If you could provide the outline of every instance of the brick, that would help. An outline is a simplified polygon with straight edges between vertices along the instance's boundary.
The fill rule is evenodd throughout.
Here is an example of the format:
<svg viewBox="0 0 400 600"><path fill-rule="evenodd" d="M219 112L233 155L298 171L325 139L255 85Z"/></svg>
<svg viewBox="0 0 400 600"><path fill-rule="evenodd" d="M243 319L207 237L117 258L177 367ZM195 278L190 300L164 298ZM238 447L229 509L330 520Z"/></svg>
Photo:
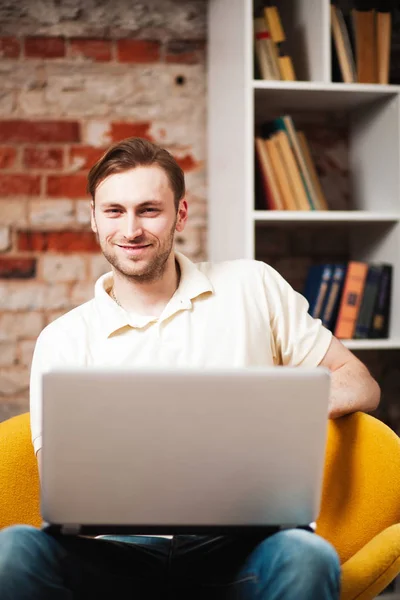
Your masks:
<svg viewBox="0 0 400 600"><path fill-rule="evenodd" d="M92 253L99 253L99 247L94 233L87 231L78 232L80 231L40 232L27 231L18 233L18 250L22 251L45 252L61 252L66 254L83 252Z"/></svg>
<svg viewBox="0 0 400 600"><path fill-rule="evenodd" d="M71 298L72 305L75 307L80 305L88 301L93 298L94 289L92 284L79 284L75 284L72 289Z"/></svg>
<svg viewBox="0 0 400 600"><path fill-rule="evenodd" d="M54 197L81 198L87 196L86 188L87 184L87 180L86 175L74 174L72 175L52 175L47 177L47 183L46 192L49 197Z"/></svg>
<svg viewBox="0 0 400 600"><path fill-rule="evenodd" d="M80 256L50 255L45 255L41 257L41 275L43 280L51 282L71 282L86 280L86 260Z"/></svg>
<svg viewBox="0 0 400 600"><path fill-rule="evenodd" d="M156 41L125 39L117 40L117 57L119 62L124 63L152 63L160 61L160 43Z"/></svg>
<svg viewBox="0 0 400 600"><path fill-rule="evenodd" d="M6 367L14 365L17 361L17 347L15 343L11 342L0 342L0 367Z"/></svg>
<svg viewBox="0 0 400 600"><path fill-rule="evenodd" d="M111 271L111 267L110 264L102 254L94 256L89 257L89 269L90 267L89 276L92 281L96 281L99 277L106 273Z"/></svg>
<svg viewBox="0 0 400 600"><path fill-rule="evenodd" d="M19 40L15 37L0 37L0 58L18 58L20 54L20 44Z"/></svg>
<svg viewBox="0 0 400 600"><path fill-rule="evenodd" d="M68 143L80 142L81 137L80 132L80 124L75 121L68 121L52 120L45 121L23 120L15 119L17 120L6 120L0 121L0 142L31 143L47 143L45 142Z"/></svg>
<svg viewBox="0 0 400 600"><path fill-rule="evenodd" d="M45 325L43 313L35 312L17 313L14 311L12 312L4 313L0 314L0 341L18 340L24 338L31 338L36 339L44 327Z"/></svg>
<svg viewBox="0 0 400 600"><path fill-rule="evenodd" d="M195 228L188 225L185 229L183 233L177 235L175 239L177 250L188 256L191 259L196 259L197 254L201 251L201 228Z"/></svg>
<svg viewBox="0 0 400 600"><path fill-rule="evenodd" d="M0 199L0 226L11 225L18 225L23 227L27 225L27 205L26 200L18 199L13 199L11 200L2 198L4 199Z"/></svg>
<svg viewBox="0 0 400 600"><path fill-rule="evenodd" d="M27 168L44 169L61 169L63 166L63 148L44 148L28 147L24 149L23 156L23 166ZM0 158L1 156L1 149L0 151Z"/></svg>
<svg viewBox="0 0 400 600"><path fill-rule="evenodd" d="M24 401L21 400L21 396L12 397L8 397L6 402L0 395L0 422L7 420L15 416L17 416L26 412L29 410L29 394L27 393Z"/></svg>
<svg viewBox="0 0 400 600"><path fill-rule="evenodd" d="M129 137L140 137L152 141L152 136L150 135L151 123L149 122L111 122L110 132L111 138L113 142L117 142Z"/></svg>
<svg viewBox="0 0 400 600"><path fill-rule="evenodd" d="M28 221L31 227L37 229L46 230L63 229L71 227L75 224L75 208L74 201L66 199L48 200L43 200L32 200L29 202L28 217Z"/></svg>
<svg viewBox="0 0 400 600"><path fill-rule="evenodd" d="M91 168L100 158L106 150L105 148L89 146L74 146L70 148L69 159L69 163L74 170L87 170Z"/></svg>
<svg viewBox="0 0 400 600"><path fill-rule="evenodd" d="M190 154L188 154L181 157L175 156L174 157L177 163L178 163L182 170L186 172L194 170L200 167L202 163L200 163L193 158Z"/></svg>
<svg viewBox="0 0 400 600"><path fill-rule="evenodd" d="M32 361L33 354L36 343L36 341L32 340L24 340L19 343L17 349L18 363L29 368L30 368Z"/></svg>
<svg viewBox="0 0 400 600"><path fill-rule="evenodd" d="M11 167L14 165L16 157L16 149L12 147L0 147L0 169L6 169Z"/></svg>
<svg viewBox="0 0 400 600"><path fill-rule="evenodd" d="M30 374L28 369L17 366L13 366L6 369L1 369L0 374L0 397L5 396L14 396L18 394L22 394L29 390L29 384Z"/></svg>
<svg viewBox="0 0 400 600"><path fill-rule="evenodd" d="M0 283L0 310L11 311L27 311L67 309L71 309L70 290L70 286L64 283L50 284L46 284L35 282L24 282L8 280Z"/></svg>
<svg viewBox="0 0 400 600"><path fill-rule="evenodd" d="M76 220L79 225L84 226L90 226L91 220L91 209L90 204L88 200L78 200L76 203Z"/></svg>
<svg viewBox="0 0 400 600"><path fill-rule="evenodd" d="M85 128L84 141L88 144L94 147L101 147L108 146L111 142L110 129L110 125L109 121L97 121L91 120L85 124Z"/></svg>
<svg viewBox="0 0 400 600"><path fill-rule="evenodd" d="M107 62L111 60L111 40L93 39L87 39L73 38L70 40L69 53L70 58L88 58L97 62Z"/></svg>
<svg viewBox="0 0 400 600"><path fill-rule="evenodd" d="M65 39L61 37L35 37L27 37L24 41L24 49L25 57L30 58L61 58L65 56Z"/></svg>
<svg viewBox="0 0 400 600"><path fill-rule="evenodd" d="M167 63L184 64L196 64L204 62L204 53L205 45L204 41L190 40L172 40L167 43L165 59Z"/></svg>
<svg viewBox="0 0 400 600"><path fill-rule="evenodd" d="M0 196L4 196L25 195L32 196L40 194L40 176L36 175L30 175L20 173L22 174L0 174Z"/></svg>
<svg viewBox="0 0 400 600"><path fill-rule="evenodd" d="M26 279L35 277L36 273L36 259L32 258L0 257L0 279Z"/></svg>
<svg viewBox="0 0 400 600"><path fill-rule="evenodd" d="M8 250L10 248L11 242L10 230L9 227L6 227L0 226L0 252L4 252Z"/></svg>

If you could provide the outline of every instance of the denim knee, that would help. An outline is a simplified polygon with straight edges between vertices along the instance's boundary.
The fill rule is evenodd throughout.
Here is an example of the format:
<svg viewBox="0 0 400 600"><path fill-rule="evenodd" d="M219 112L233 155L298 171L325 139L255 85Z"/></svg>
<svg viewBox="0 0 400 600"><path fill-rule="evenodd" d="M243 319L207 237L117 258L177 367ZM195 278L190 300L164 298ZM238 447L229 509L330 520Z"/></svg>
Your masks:
<svg viewBox="0 0 400 600"><path fill-rule="evenodd" d="M290 568L295 578L301 579L302 577L313 578L329 578L334 581L340 582L340 575L341 571L339 558L336 551L332 545L320 536L305 530L299 529L291 529L278 533L274 542L274 553L277 558L281 557L285 561L290 564Z"/></svg>
<svg viewBox="0 0 400 600"><path fill-rule="evenodd" d="M47 534L40 530L30 526L22 525L11 526L0 531L0 589L3 589L4 584L24 578L27 574L37 573L42 569L48 569L58 561L60 551L55 543Z"/></svg>

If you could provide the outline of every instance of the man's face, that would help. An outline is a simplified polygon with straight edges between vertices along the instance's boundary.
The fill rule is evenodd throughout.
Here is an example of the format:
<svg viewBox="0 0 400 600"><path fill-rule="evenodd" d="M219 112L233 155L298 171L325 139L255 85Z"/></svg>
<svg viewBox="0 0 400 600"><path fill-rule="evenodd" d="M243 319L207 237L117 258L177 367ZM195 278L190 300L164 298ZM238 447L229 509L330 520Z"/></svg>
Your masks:
<svg viewBox="0 0 400 600"><path fill-rule="evenodd" d="M152 281L162 277L167 260L173 249L175 231L183 231L187 217L187 202L181 199L177 214L175 207L174 196L168 178L164 170L157 166L146 166L111 175L98 185L95 195L95 204L92 203L92 229L97 235L103 254L116 271L128 278L138 281Z"/></svg>

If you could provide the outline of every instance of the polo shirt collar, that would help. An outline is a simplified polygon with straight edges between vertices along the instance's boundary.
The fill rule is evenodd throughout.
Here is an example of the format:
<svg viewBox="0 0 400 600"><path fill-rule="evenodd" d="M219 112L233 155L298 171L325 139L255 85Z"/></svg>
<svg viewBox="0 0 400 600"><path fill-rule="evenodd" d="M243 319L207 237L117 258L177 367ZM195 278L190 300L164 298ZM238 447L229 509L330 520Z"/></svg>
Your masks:
<svg viewBox="0 0 400 600"><path fill-rule="evenodd" d="M160 317L147 316L134 313L128 313L108 295L113 283L113 272L106 273L97 280L95 286L95 302L100 318L101 326L106 337L110 337L113 333L124 328L143 328L153 322L165 320L182 310L189 310L192 306L192 300L205 293L213 293L213 287L207 276L191 261L181 253L176 252L175 257L179 264L181 272L180 283L176 291L166 306Z"/></svg>

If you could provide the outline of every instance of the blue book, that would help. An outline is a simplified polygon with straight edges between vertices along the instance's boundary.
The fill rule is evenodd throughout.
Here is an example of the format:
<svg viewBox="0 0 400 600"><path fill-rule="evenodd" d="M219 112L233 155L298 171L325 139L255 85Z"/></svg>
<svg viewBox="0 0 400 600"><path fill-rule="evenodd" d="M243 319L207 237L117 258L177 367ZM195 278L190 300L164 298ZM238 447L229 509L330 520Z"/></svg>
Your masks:
<svg viewBox="0 0 400 600"><path fill-rule="evenodd" d="M321 314L324 306L328 290L333 273L333 265L331 264L312 265L308 272L307 278L303 294L309 303L309 314L315 318L321 318Z"/></svg>
<svg viewBox="0 0 400 600"><path fill-rule="evenodd" d="M333 272L330 285L326 297L326 301L322 310L321 319L324 326L333 332L335 326L344 283L346 271L346 264L335 264L333 267Z"/></svg>

